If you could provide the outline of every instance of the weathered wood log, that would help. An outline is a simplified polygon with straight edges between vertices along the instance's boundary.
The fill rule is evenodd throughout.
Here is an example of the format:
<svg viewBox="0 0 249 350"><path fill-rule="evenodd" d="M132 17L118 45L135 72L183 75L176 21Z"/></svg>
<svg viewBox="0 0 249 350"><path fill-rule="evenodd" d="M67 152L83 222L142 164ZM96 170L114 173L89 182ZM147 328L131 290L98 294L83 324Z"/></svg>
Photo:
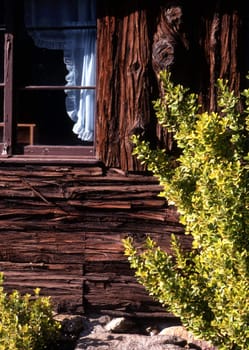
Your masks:
<svg viewBox="0 0 249 350"><path fill-rule="evenodd" d="M114 1L105 1L99 12L98 25L98 53L99 63L98 68L97 109L98 120L97 129L97 141L98 139L97 152L98 158L104 161L107 166L120 167L124 170L143 170L144 168L132 154L131 136L136 128L146 129L151 122L151 93L152 85L150 71L151 52L148 25L148 15L149 11L143 0L136 0L131 4L125 2L121 4ZM153 130L151 127L151 135Z"/></svg>

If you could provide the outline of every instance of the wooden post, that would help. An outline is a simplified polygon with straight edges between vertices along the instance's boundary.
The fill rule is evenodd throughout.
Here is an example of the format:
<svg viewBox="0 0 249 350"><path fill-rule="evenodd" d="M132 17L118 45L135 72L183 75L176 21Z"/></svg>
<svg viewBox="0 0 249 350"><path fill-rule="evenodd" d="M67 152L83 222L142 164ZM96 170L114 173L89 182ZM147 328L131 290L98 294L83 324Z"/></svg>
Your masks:
<svg viewBox="0 0 249 350"><path fill-rule="evenodd" d="M4 90L4 124L5 126L3 132L3 144L2 155L10 156L12 153L12 119L13 109L12 105L13 85L13 34L5 34L5 55L4 57L5 61Z"/></svg>
<svg viewBox="0 0 249 350"><path fill-rule="evenodd" d="M133 7L130 3L115 4L110 1L109 8L107 5L103 7L98 19L98 68L97 109L97 153L99 158L104 161L107 166L120 167L124 170L135 170L142 169L141 166L132 155L132 146L130 138L135 129L139 128L144 131L150 122L151 118L151 73L150 69L151 55L147 18L147 11L144 5L144 1L134 1Z"/></svg>

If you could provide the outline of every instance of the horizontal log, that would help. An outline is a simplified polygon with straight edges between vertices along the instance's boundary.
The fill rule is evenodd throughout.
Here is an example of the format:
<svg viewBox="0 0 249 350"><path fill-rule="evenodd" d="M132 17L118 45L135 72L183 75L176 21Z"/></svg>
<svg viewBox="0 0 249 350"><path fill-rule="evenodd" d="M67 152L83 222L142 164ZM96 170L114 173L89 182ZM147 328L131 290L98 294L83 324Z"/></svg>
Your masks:
<svg viewBox="0 0 249 350"><path fill-rule="evenodd" d="M13 169L13 174L9 176L9 169L8 174L0 169L0 188L9 188L13 187L13 184L17 188L21 188L26 183L35 186L42 187L46 185L54 185L58 187L60 180L64 183L72 184L72 183L81 185L84 184L90 186L92 188L101 186L110 187L125 186L134 185L142 189L144 188L146 190L151 189L153 193L161 191L162 187L158 183L158 182L155 178L147 177L136 178L128 176L126 177L115 177L91 176L93 177L85 176L81 176L76 174L56 173L49 173L45 172L43 173L30 175L30 174L24 171L19 176Z"/></svg>
<svg viewBox="0 0 249 350"><path fill-rule="evenodd" d="M9 251L4 251L0 256L0 260L6 262L4 261L9 261L15 263L20 263L20 262L32 264L44 264L44 266L46 266L52 264L56 264L62 261L63 260L67 265L76 264L83 264L82 260L83 260L82 254L56 254L56 255L52 253L48 254L49 253L43 253L37 254L34 252L26 253L28 252L19 252L17 255L15 252Z"/></svg>
<svg viewBox="0 0 249 350"><path fill-rule="evenodd" d="M6 172L10 172L7 174L7 178L10 182L12 178L23 177L27 176L34 177L42 177L49 178L47 177L56 178L63 177L66 175L72 176L75 179L82 176L86 177L93 176L103 176L103 171L102 167L90 166L92 167L77 167L77 165L73 166L59 166L61 165L55 166L42 166L38 164L31 166L32 165L19 167L17 166L4 166L2 163L0 171L0 175L6 175ZM12 172L12 176L8 175Z"/></svg>
<svg viewBox="0 0 249 350"><path fill-rule="evenodd" d="M19 217L18 215L14 218L3 218L1 221L1 230L15 230L19 231L24 229L31 231L35 229L45 231L55 230L62 231L70 231L74 232L87 230L91 232L95 229L97 230L108 230L109 226L109 231L114 229L119 231L122 230L125 232L128 230L132 230L136 232L138 230L143 230L147 232L168 231L174 232L179 231L183 232L183 227L177 222L177 218L172 215L167 209L163 210L144 211L138 210L134 211L116 210L81 210L79 211L66 208L64 214L56 216L56 209L53 213L52 209L50 214L46 216L42 211L38 211L32 216L27 214L23 215L19 211ZM46 225L44 225L44 220L46 220ZM138 227L141 223L143 226Z"/></svg>
<svg viewBox="0 0 249 350"><path fill-rule="evenodd" d="M106 209L131 209L132 205L131 202L126 201L122 201L106 200L107 201L100 200L96 201L92 200L93 201L86 200L88 201L81 200L83 201L68 201L68 204L79 209L88 208L101 209L99 208Z"/></svg>
<svg viewBox="0 0 249 350"><path fill-rule="evenodd" d="M55 201L51 202L46 198L39 193L37 196L41 200L34 201L26 199L22 199L21 195L19 200L15 199L15 200L2 199L0 207L3 209L1 213L2 217L9 215L18 214L22 212L25 213L38 214L42 211L44 215L53 213L54 215L58 215L68 213L68 212L74 214L82 212L85 208L102 209L150 209L155 212L155 209L162 209L166 208L165 201L157 198L145 199L138 199L130 198L128 201L124 198L117 200L113 197L114 198L104 198L92 199L72 200L68 200L66 207L64 202L60 201L61 202Z"/></svg>
<svg viewBox="0 0 249 350"><path fill-rule="evenodd" d="M162 205L166 204L165 200L160 199L157 197L158 191L150 189L148 186L132 188L125 186L120 186L116 187L112 186L85 186L82 188L75 189L67 188L63 188L55 184L47 184L40 182L39 186L34 184L16 185L10 188L7 186L2 186L0 193L0 198L19 198L26 199L33 198L42 199L45 203L55 199L60 200L64 199L71 200L79 199L84 201L86 193L89 200L90 198L98 198L99 201L107 200L120 199L120 197L134 199L140 199L140 207L143 200L148 207L148 201L144 198L152 198Z"/></svg>
<svg viewBox="0 0 249 350"><path fill-rule="evenodd" d="M7 261L1 261L0 264L0 271L4 273L7 271L18 272L19 274L24 272L27 271L31 271L35 273L36 274L37 273L44 272L59 275L68 274L71 276L82 276L83 274L83 268L82 264L67 264L63 263L51 264L47 264L40 262L32 262L24 263L26 262L18 263Z"/></svg>
<svg viewBox="0 0 249 350"><path fill-rule="evenodd" d="M142 186L143 185L137 185L129 184L129 186L126 184L122 186L118 186L113 184L111 187L111 185L87 186L68 187L67 190L67 196L70 198L81 195L83 193L95 191L102 192L114 192L122 194L123 193L127 193L127 192L131 194L140 192L144 192L146 194L147 191L150 190L146 184ZM158 192L158 188L155 188L154 192Z"/></svg>
<svg viewBox="0 0 249 350"><path fill-rule="evenodd" d="M0 214L0 220L9 218L10 219L14 217L15 219L19 216L23 217L22 218L42 215L45 217L46 215L49 216L52 214L57 216L58 215L62 215L64 216L66 212L62 209L56 206L51 206L53 207L41 208L17 208L13 209L9 208L4 211L3 210Z"/></svg>
<svg viewBox="0 0 249 350"><path fill-rule="evenodd" d="M4 272L4 284L10 283L15 284L22 284L28 286L38 287L42 288L43 286L51 288L55 288L60 285L66 286L66 288L73 289L82 288L83 277L76 275L72 275L71 273L65 274L50 273L49 271L40 271L38 275L35 271L26 271L21 275L16 271L9 272Z"/></svg>
<svg viewBox="0 0 249 350"><path fill-rule="evenodd" d="M137 200L131 199L130 201L122 200L116 201L114 197L109 199L101 200L92 200L84 201L86 200L75 201L69 200L68 203L70 205L79 208L84 208L84 207L100 209L100 208L105 209L130 209L135 208L133 209L140 208L161 208L165 206L165 202L166 201L155 198L157 199L151 199Z"/></svg>

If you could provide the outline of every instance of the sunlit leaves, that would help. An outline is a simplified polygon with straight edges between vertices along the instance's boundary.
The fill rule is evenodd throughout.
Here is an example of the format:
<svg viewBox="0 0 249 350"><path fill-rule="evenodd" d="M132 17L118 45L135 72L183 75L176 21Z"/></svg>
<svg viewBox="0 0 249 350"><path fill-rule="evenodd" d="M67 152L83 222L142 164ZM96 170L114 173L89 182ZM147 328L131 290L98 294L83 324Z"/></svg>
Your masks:
<svg viewBox="0 0 249 350"><path fill-rule="evenodd" d="M48 349L54 345L59 335L60 324L53 319L53 309L51 301L49 297L44 297L39 295L40 291L39 288L35 289L33 297L29 294L21 295L20 292L15 290L9 294L5 293L2 286L3 280L3 276L1 273L0 278L0 350L39 350Z"/></svg>
<svg viewBox="0 0 249 350"><path fill-rule="evenodd" d="M182 251L178 241L173 238L172 243L173 258L164 252L148 238L142 254L136 250L131 239L125 242L125 252L140 282L145 285L149 293L181 317L184 324L196 334L211 341L223 350L245 350L249 348L249 188L249 164L249 90L245 89L238 97L228 87L228 81L217 80L217 111L209 112L201 112L197 96L181 85L174 85L168 72L161 73L163 96L153 104L160 124L174 132L174 138L182 152L178 158L174 159L162 149L152 150L147 142L134 137L135 154L159 180L163 188L161 195L165 197L170 204L175 204L180 215L180 222L185 225L185 232L193 237L192 251L187 253Z"/></svg>

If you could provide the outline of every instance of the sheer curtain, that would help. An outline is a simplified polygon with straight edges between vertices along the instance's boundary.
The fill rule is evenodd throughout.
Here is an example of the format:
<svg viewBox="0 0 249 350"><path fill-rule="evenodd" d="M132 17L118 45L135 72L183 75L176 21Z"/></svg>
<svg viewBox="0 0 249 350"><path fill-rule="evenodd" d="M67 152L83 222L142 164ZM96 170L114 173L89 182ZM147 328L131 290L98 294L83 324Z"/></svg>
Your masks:
<svg viewBox="0 0 249 350"><path fill-rule="evenodd" d="M95 86L96 74L96 29L94 28L96 24L96 8L95 1L91 0L25 0L25 24L29 34L37 47L58 50L63 50L64 56L64 62L68 72L66 76L66 86L82 86L86 87ZM95 90L91 89L71 90L66 88L66 111L70 118L74 121L73 131L82 141L93 141L95 102Z"/></svg>

